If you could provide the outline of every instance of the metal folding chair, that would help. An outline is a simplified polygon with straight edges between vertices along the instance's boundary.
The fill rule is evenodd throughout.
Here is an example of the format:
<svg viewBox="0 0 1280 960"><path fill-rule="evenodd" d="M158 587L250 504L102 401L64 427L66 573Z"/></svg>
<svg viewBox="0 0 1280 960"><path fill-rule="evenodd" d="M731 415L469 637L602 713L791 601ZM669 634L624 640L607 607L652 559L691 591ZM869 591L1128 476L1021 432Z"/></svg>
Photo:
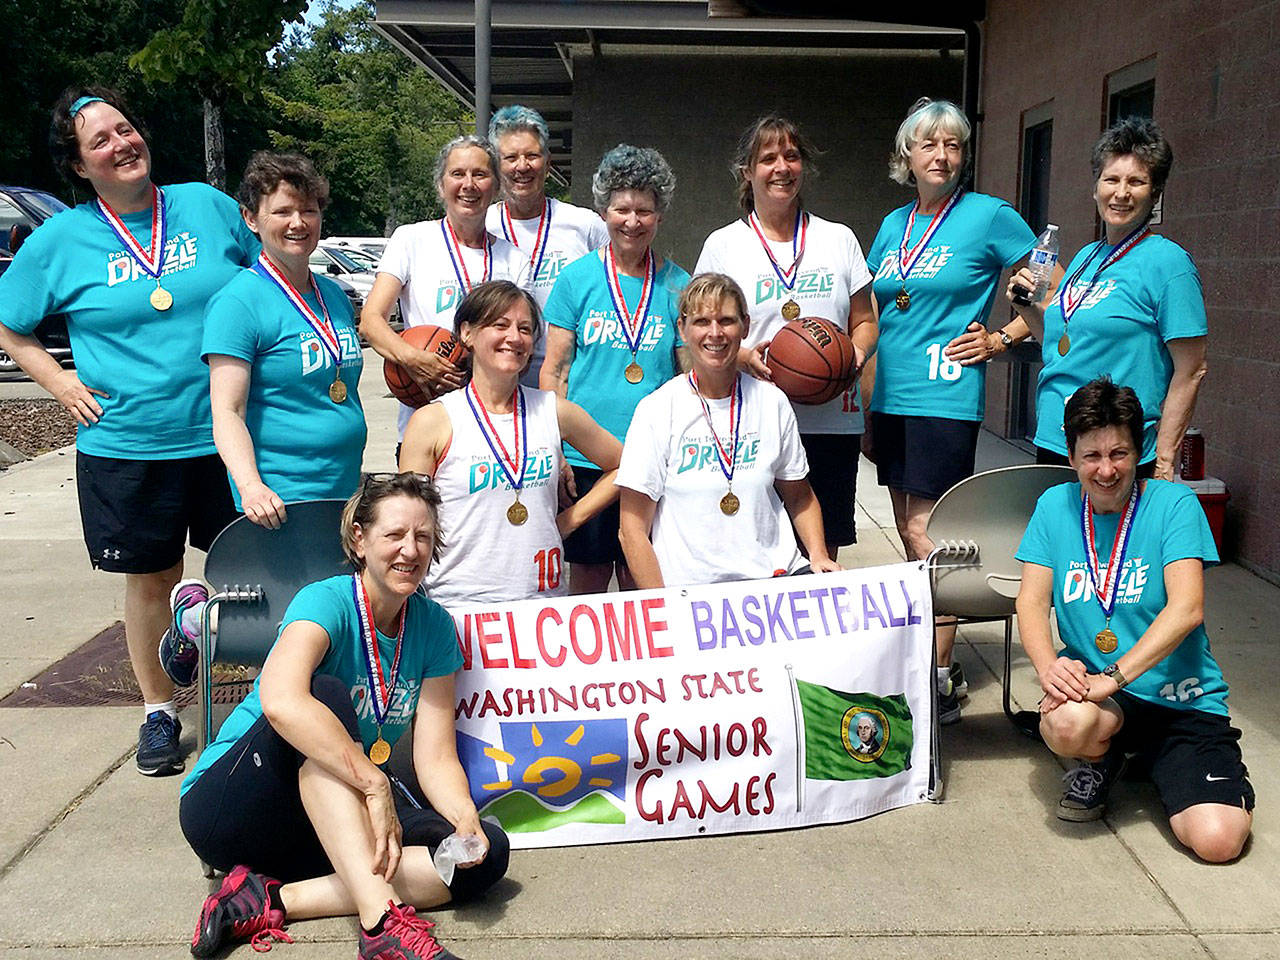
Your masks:
<svg viewBox="0 0 1280 960"><path fill-rule="evenodd" d="M202 618L199 750L203 750L213 735L213 663L224 663L255 667L261 666L276 638L278 625L290 601L303 585L351 570L340 545L339 522L344 500L311 500L287 504L287 520L279 530L270 530L241 517L226 527L212 543L205 564L205 578L212 592ZM217 631L212 629L216 610Z"/></svg>
<svg viewBox="0 0 1280 960"><path fill-rule="evenodd" d="M1003 708L1007 717L1023 732L1036 737L1039 717L1034 711L1013 711L1010 691L1014 606L1021 579L1021 566L1014 556L1039 497L1049 487L1075 479L1076 473L1066 466L1024 465L978 473L951 488L935 503L926 531L936 546L927 561L932 573L935 614L955 616L960 623L1004 622Z"/></svg>

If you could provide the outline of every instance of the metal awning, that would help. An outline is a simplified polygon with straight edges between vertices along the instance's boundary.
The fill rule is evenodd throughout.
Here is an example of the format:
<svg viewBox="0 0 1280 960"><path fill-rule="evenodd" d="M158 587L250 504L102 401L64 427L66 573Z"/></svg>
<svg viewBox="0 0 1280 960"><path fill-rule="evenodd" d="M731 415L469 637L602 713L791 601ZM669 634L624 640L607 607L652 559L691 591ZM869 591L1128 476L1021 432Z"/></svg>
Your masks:
<svg viewBox="0 0 1280 960"><path fill-rule="evenodd" d="M537 109L546 118L551 134L550 148L557 179L568 180L573 142L573 54L609 50L687 50L691 47L742 47L785 50L916 49L964 48L963 16L981 9L982 3L925 4L911 13L924 22L914 25L828 15L836 3L772 2L765 0L538 0L492 0L492 97L494 108L517 102ZM469 0L377 0L375 26L397 46L441 81L461 102L475 109L474 4ZM840 4L847 12L874 16L871 3ZM790 16L772 15L783 6L791 7Z"/></svg>

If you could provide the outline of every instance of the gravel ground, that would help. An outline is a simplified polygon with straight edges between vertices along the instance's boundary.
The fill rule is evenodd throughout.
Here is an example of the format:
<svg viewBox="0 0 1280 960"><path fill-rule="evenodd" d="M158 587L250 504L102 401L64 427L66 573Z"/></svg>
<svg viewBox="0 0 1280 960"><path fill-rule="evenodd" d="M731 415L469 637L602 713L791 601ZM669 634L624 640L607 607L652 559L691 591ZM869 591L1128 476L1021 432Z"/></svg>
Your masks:
<svg viewBox="0 0 1280 960"><path fill-rule="evenodd" d="M73 418L57 401L50 399L0 401L0 439L27 455L32 457L73 443L75 439L75 423Z"/></svg>

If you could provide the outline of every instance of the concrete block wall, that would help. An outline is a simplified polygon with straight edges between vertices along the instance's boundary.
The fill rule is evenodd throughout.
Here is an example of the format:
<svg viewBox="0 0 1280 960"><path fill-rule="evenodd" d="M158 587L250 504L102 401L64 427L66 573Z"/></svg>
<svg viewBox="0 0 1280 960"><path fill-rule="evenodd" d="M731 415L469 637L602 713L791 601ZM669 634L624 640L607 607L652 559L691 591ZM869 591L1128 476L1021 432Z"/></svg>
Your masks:
<svg viewBox="0 0 1280 960"><path fill-rule="evenodd" d="M1280 236L1280 2L1189 0L1084 0L1055 4L1018 0L989 0L984 32L982 108L985 119L979 155L979 188L1008 198L1017 196L1023 113L1047 103L1053 119L1051 218L1061 226L1064 259L1096 237L1089 156L1105 120L1107 76L1154 56L1155 115L1174 147L1175 163L1165 194L1163 233L1189 250L1202 276L1209 319L1209 371L1193 422L1205 431L1207 468L1230 487L1226 552L1271 581L1280 582L1280 332L1274 293ZM997 412L1004 401L997 381L988 402Z"/></svg>

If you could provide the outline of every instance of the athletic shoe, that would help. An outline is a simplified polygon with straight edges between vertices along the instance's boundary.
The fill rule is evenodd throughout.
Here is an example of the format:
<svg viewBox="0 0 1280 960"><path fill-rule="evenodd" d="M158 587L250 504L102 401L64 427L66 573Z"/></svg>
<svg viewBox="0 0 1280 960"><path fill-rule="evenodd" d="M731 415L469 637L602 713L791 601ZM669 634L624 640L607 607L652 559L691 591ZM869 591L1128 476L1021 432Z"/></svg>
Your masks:
<svg viewBox="0 0 1280 960"><path fill-rule="evenodd" d="M1124 763L1124 753L1113 749L1099 762L1080 761L1079 765L1068 771L1063 777L1068 786L1059 802L1057 814L1059 819L1072 822L1088 822L1101 818L1105 812L1107 800L1111 786L1120 773Z"/></svg>
<svg viewBox="0 0 1280 960"><path fill-rule="evenodd" d="M969 687L961 664L958 661L951 664L949 677L955 694L958 699L965 699L968 695Z"/></svg>
<svg viewBox="0 0 1280 960"><path fill-rule="evenodd" d="M360 929L358 957L362 960L460 960L456 956L443 948L430 933L434 923L416 915L414 907L405 905L398 906L388 901L388 911L384 914L382 931L375 935Z"/></svg>
<svg viewBox="0 0 1280 960"><path fill-rule="evenodd" d="M136 760L137 768L140 773L150 776L162 776L180 773L185 769L185 762L179 747L181 724L177 718L162 710L158 710L149 714L140 729Z"/></svg>
<svg viewBox="0 0 1280 960"><path fill-rule="evenodd" d="M253 872L241 864L225 876L219 890L206 899L191 943L191 954L198 958L210 957L226 943L248 940L256 952L270 951L273 939L292 944L292 938L284 932L285 919L283 910L272 908L270 893L282 886L278 881Z"/></svg>
<svg viewBox="0 0 1280 960"><path fill-rule="evenodd" d="M190 687L195 680L199 664L200 646L200 630L187 631L183 629L184 614L195 605L207 602L209 598L208 591L202 582L193 579L180 581L172 590L170 600L172 615L171 624L160 640L159 659L166 674L178 687Z"/></svg>
<svg viewBox="0 0 1280 960"><path fill-rule="evenodd" d="M959 722L961 718L961 708L954 684L949 679L946 692L939 690L938 695L938 722L942 725L951 725Z"/></svg>

